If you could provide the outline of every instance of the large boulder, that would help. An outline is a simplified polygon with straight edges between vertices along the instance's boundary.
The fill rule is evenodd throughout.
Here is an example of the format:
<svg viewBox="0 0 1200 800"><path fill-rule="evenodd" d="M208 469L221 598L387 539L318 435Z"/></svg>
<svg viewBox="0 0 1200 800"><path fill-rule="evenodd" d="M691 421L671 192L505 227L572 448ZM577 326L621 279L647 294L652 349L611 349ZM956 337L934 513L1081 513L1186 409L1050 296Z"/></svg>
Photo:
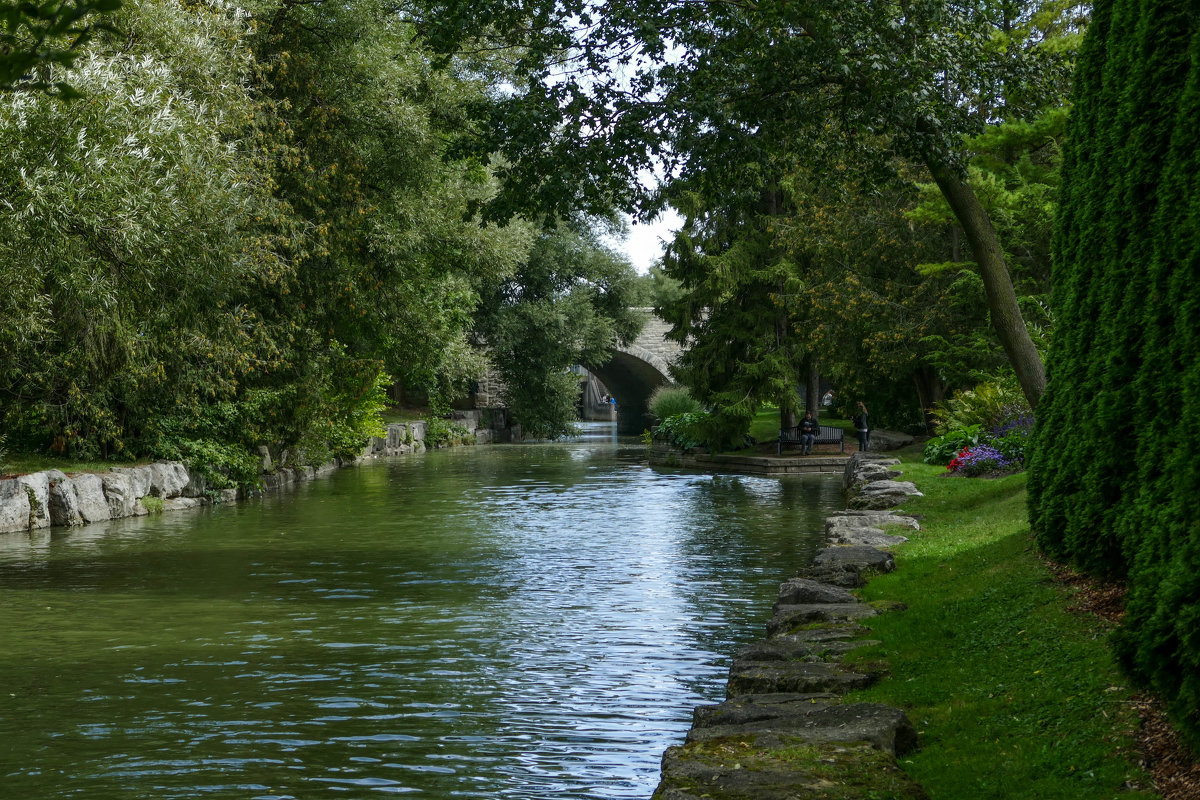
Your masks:
<svg viewBox="0 0 1200 800"><path fill-rule="evenodd" d="M776 606L821 603L852 603L857 602L856 598L846 589L800 577L790 579L781 585Z"/></svg>
<svg viewBox="0 0 1200 800"><path fill-rule="evenodd" d="M852 545L865 545L878 548L885 548L908 542L907 537L885 533L882 529L865 527L855 528L836 528L827 533L828 541L833 544Z"/></svg>
<svg viewBox="0 0 1200 800"><path fill-rule="evenodd" d="M889 573L895 569L895 559L891 554L869 546L836 546L823 549L814 557L814 567L819 569L823 567L841 568L861 573L868 572Z"/></svg>
<svg viewBox="0 0 1200 800"><path fill-rule="evenodd" d="M179 497L183 495L190 482L189 472L183 464L178 462L157 462L149 466L151 480L149 494L165 499ZM269 452L264 457L268 462L270 458Z"/></svg>
<svg viewBox="0 0 1200 800"><path fill-rule="evenodd" d="M132 475L126 470L104 473L100 476L105 497L110 510L111 518L115 519L146 514L147 511L140 501L141 495L137 493L141 483L138 476ZM148 491L149 482L148 477L145 484Z"/></svg>
<svg viewBox="0 0 1200 800"><path fill-rule="evenodd" d="M872 453L856 452L848 459L843 472L843 488L847 489L856 483L866 482L857 478L864 469L873 470L877 468L886 468L899 465L900 461L896 458Z"/></svg>
<svg viewBox="0 0 1200 800"><path fill-rule="evenodd" d="M851 528L855 527L878 528L889 526L900 526L915 530L920 530L919 522L913 517L885 510L847 510L832 513L826 520L825 524L827 534L834 528Z"/></svg>
<svg viewBox="0 0 1200 800"><path fill-rule="evenodd" d="M30 503L30 515L29 522L31 528L44 528L52 525L49 510L49 475L45 472L38 472L20 476L16 479L25 487Z"/></svg>
<svg viewBox="0 0 1200 800"><path fill-rule="evenodd" d="M79 474L72 479L78 500L78 508L80 515L85 523L92 523L112 519L112 512L105 494L103 481L99 475L90 473Z"/></svg>
<svg viewBox="0 0 1200 800"><path fill-rule="evenodd" d="M25 486L16 478L0 479L0 532L29 531L31 508L29 497Z"/></svg>
<svg viewBox="0 0 1200 800"><path fill-rule="evenodd" d="M125 468L113 468L110 473L124 476L128 479L132 492L138 500L152 493L153 473L151 465Z"/></svg>
<svg viewBox="0 0 1200 800"><path fill-rule="evenodd" d="M57 526L76 526L84 524L84 519L80 511L79 502L74 481L58 470L47 471L49 487L49 512L51 524Z"/></svg>
<svg viewBox="0 0 1200 800"><path fill-rule="evenodd" d="M856 625L800 630L790 634L783 634L767 639L754 642L741 649L735 657L735 665L738 661L755 662L784 661L815 661L824 662L835 660L856 649L879 644L877 640L857 638L867 630Z"/></svg>
<svg viewBox="0 0 1200 800"><path fill-rule="evenodd" d="M776 605L774 616L767 622L766 631L768 637L792 632L799 628L816 624L850 622L874 616L878 613L872 606L855 602L838 604L824 603L788 605Z"/></svg>
<svg viewBox="0 0 1200 800"><path fill-rule="evenodd" d="M805 693L828 692L839 694L868 687L876 681L878 676L854 671L833 663L774 660L763 662L738 661L732 665L727 686L727 696L731 698L744 695L788 692Z"/></svg>
<svg viewBox="0 0 1200 800"><path fill-rule="evenodd" d="M866 743L809 743L803 736L765 731L706 742L697 742L668 749L662 758L662 780L653 796L655 800L700 800L705 797L727 800L849 800L872 798L889 798L893 800L924 800L928 795L900 769L893 756Z"/></svg>
<svg viewBox="0 0 1200 800"><path fill-rule="evenodd" d="M896 450L912 444L914 440L914 436L900 432L877 429L870 432L870 446L873 450L882 451Z"/></svg>
<svg viewBox="0 0 1200 800"><path fill-rule="evenodd" d="M903 503L910 497L923 495L912 482L888 480L876 480L851 488L847 504L852 509L876 510L892 508Z"/></svg>

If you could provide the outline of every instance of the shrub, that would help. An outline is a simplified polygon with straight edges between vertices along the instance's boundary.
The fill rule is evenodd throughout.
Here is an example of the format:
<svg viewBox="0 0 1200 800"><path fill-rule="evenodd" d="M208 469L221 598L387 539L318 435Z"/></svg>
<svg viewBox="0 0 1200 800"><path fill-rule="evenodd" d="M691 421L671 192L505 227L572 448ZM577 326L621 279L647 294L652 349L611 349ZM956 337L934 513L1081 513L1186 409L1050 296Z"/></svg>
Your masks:
<svg viewBox="0 0 1200 800"><path fill-rule="evenodd" d="M648 402L650 412L661 421L679 414L698 413L704 410L702 404L692 396L686 387L679 385L661 385L651 395Z"/></svg>
<svg viewBox="0 0 1200 800"><path fill-rule="evenodd" d="M705 411L675 414L664 419L655 430L653 436L655 440L668 442L673 446L683 450L687 450L704 444L703 428L709 416Z"/></svg>
<svg viewBox="0 0 1200 800"><path fill-rule="evenodd" d="M436 448L473 442L474 438L468 429L462 426L445 419L436 418L429 421L426 430L425 443L428 448Z"/></svg>
<svg viewBox="0 0 1200 800"><path fill-rule="evenodd" d="M947 465L962 450L979 444L982 436L981 426L977 424L952 430L940 436L930 439L925 446L923 453L923 461L928 464Z"/></svg>
<svg viewBox="0 0 1200 800"><path fill-rule="evenodd" d="M935 423L935 431L940 434L977 425L985 429L997 428L1007 422L1031 415L1032 411L1014 376L1007 376L978 385L971 390L961 390L932 410Z"/></svg>
<svg viewBox="0 0 1200 800"><path fill-rule="evenodd" d="M1032 415L1024 415L1016 419L1008 421L993 429L985 438L986 442L994 447L1013 465L1024 467L1026 463L1028 443L1032 432L1034 419Z"/></svg>

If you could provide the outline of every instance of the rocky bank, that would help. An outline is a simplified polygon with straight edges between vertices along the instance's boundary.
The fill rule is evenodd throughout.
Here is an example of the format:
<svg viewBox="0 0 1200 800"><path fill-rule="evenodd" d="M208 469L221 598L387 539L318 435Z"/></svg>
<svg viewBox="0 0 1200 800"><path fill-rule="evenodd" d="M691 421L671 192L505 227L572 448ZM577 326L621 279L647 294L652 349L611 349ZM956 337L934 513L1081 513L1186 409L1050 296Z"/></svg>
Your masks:
<svg viewBox="0 0 1200 800"><path fill-rule="evenodd" d="M895 759L919 746L917 731L902 711L882 704L846 702L842 694L871 684L886 672L886 664L846 663L847 654L875 643L861 622L878 614L900 610L860 602L853 592L874 575L895 570L895 559L888 549L919 529L918 521L894 509L909 497L920 494L911 483L896 481L898 460L867 453L853 455L846 465L844 481L848 508L824 521L828 546L819 552L812 563L782 585L764 638L742 649L732 664L724 703L695 708L692 727L683 745L668 749L662 759L662 779L653 800L804 800L822 798L925 798L925 792L900 769Z"/></svg>

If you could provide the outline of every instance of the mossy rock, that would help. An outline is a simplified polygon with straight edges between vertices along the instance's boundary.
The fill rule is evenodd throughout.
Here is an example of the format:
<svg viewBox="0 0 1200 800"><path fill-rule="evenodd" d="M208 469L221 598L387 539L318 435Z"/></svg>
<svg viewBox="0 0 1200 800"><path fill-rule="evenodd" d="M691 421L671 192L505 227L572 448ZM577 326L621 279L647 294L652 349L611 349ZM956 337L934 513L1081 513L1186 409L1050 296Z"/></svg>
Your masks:
<svg viewBox="0 0 1200 800"><path fill-rule="evenodd" d="M652 800L871 800L926 800L926 793L900 769L892 756L865 743L840 744L830 743L811 744L786 734L763 733L728 737L669 748L663 758L663 778Z"/></svg>

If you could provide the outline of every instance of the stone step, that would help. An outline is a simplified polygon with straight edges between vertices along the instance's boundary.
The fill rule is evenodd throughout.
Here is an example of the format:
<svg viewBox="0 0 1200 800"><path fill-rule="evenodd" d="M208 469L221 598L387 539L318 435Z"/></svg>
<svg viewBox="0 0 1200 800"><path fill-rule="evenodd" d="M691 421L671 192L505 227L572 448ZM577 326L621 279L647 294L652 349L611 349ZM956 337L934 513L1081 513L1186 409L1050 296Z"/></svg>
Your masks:
<svg viewBox="0 0 1200 800"><path fill-rule="evenodd" d="M820 662L780 661L738 661L731 667L726 696L731 698L744 695L786 693L817 693L828 692L840 694L869 686L877 680L878 676L854 671L835 663Z"/></svg>
<svg viewBox="0 0 1200 800"><path fill-rule="evenodd" d="M782 635L752 643L740 650L735 659L735 666L738 661L824 661L837 660L853 650L880 644L877 640L852 638L848 636L824 638L811 638L805 634L822 633L820 629Z"/></svg>
<svg viewBox="0 0 1200 800"><path fill-rule="evenodd" d="M688 742L708 741L719 737L766 731L783 732L801 737L808 742L865 742L880 750L896 755L903 755L917 748L917 733L902 710L878 703L844 703L826 695L807 693L775 693L734 697L718 705L698 707L694 713L694 726L687 738Z"/></svg>
<svg viewBox="0 0 1200 800"><path fill-rule="evenodd" d="M688 744L668 749L662 759L662 780L652 800L695 800L720 798L724 800L863 800L885 798L892 800L927 800L927 794L899 768L893 756L868 744L809 743L801 736L763 732Z"/></svg>
<svg viewBox="0 0 1200 800"><path fill-rule="evenodd" d="M794 632L801 627L818 623L833 623L848 622L872 617L879 613L871 606L856 602L852 603L777 605L772 619L768 621L766 631L768 637Z"/></svg>

